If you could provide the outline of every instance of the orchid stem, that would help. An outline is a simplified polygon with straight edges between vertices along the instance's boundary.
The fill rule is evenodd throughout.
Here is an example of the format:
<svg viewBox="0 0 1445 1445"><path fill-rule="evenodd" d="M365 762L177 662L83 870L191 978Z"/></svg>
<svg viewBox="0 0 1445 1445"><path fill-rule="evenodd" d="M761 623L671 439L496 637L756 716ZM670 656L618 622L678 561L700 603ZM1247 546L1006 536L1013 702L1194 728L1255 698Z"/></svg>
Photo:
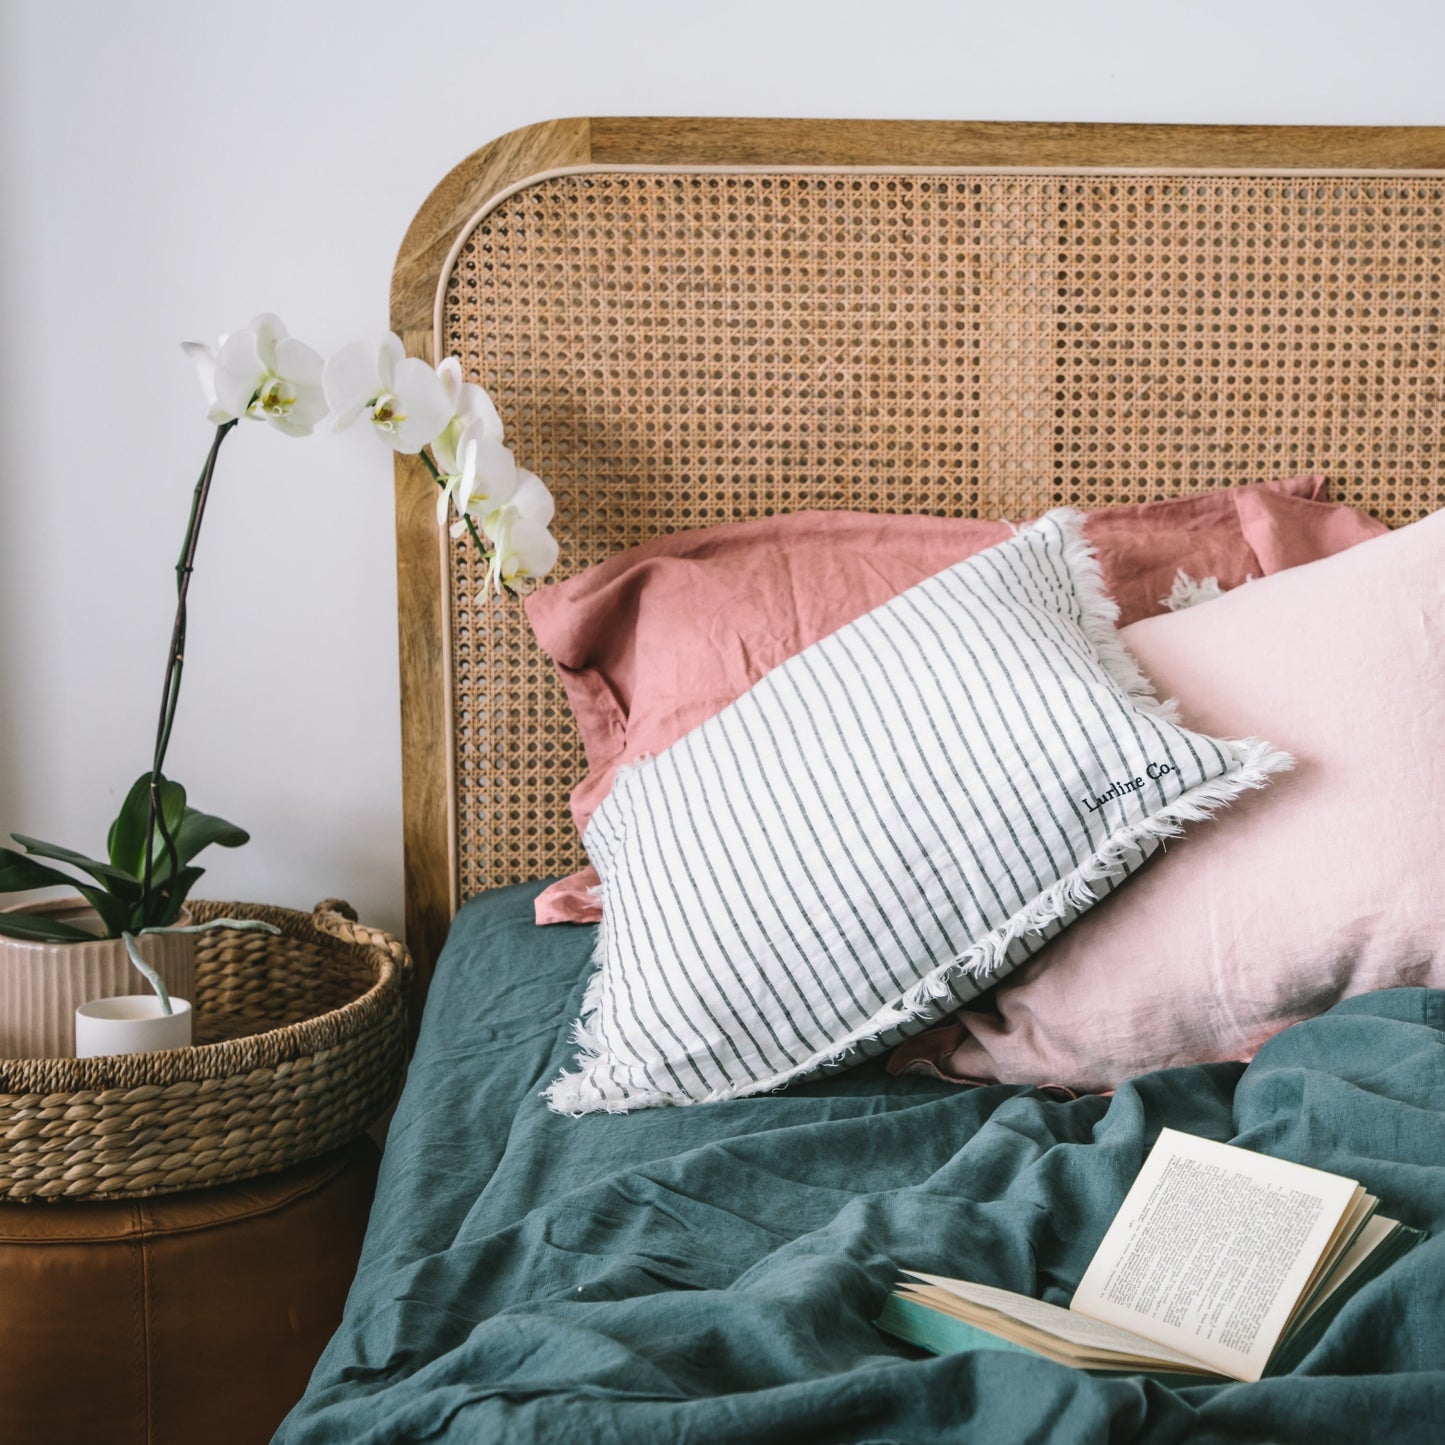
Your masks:
<svg viewBox="0 0 1445 1445"><path fill-rule="evenodd" d="M472 539L484 561L489 560L488 550L480 535L470 514L463 512L462 518ZM429 453L424 450L418 453L427 466L435 483L444 491L447 483Z"/></svg>
<svg viewBox="0 0 1445 1445"><path fill-rule="evenodd" d="M143 905L149 922L154 865L154 834L158 825L162 836L164 859L170 859L170 881L175 878L177 858L175 841L168 829L159 795L163 766L175 717L184 662L187 619L187 596L204 512L221 444L237 423L235 418L219 425L194 492L183 545L177 564L177 606L167 663L149 787L143 875Z"/></svg>

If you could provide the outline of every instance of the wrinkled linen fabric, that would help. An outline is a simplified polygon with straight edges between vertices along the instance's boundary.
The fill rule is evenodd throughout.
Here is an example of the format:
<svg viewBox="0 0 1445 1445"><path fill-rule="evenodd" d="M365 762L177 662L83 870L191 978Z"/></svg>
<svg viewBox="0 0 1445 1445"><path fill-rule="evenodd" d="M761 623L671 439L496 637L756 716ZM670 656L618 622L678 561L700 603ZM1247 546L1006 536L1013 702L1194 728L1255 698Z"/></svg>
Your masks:
<svg viewBox="0 0 1445 1445"><path fill-rule="evenodd" d="M588 771L570 798L574 820L582 833L620 768L661 751L731 702L789 657L915 584L1014 534L1007 522L966 518L811 511L661 536L528 597L527 615L542 647L558 666L583 742ZM1120 607L1120 625L1164 612L1181 568L1197 583L1212 577L1226 591L1253 577L1338 551L1386 530L1382 524L1354 509L1324 501L1324 477L1312 475L1158 501L1100 509L1087 513L1086 533L1103 570L1106 589ZM540 898L537 922L597 922L596 872L589 867L561 881Z"/></svg>
<svg viewBox="0 0 1445 1445"><path fill-rule="evenodd" d="M1120 635L1162 695L1177 698L1184 722L1206 731L1223 720L1242 732L1261 732L1296 758L1295 770L1274 780L1266 808L1243 796L1219 830L1199 830L1169 845L1129 882L1127 899L1105 899L975 1007L899 1046L891 1067L918 1068L963 1081L1058 1082L1076 1089L1102 1089L1149 1068L1251 1057L1269 1036L1352 995L1398 985L1445 987L1445 930L1441 924L1445 850L1445 511L1341 554L1286 571L1186 613L1142 621Z"/></svg>
<svg viewBox="0 0 1445 1445"><path fill-rule="evenodd" d="M461 910L437 970L407 1087L392 1124L366 1246L342 1325L276 1440L282 1445L504 1442L508 1445L764 1445L768 1442L1216 1442L1436 1442L1445 1405L1445 1192L1445 993L1403 989L1355 999L1274 1039L1253 1062L1163 1071L1128 1082L1113 1097L1061 1102L1031 1088L958 1089L929 1079L890 1079L876 1062L769 1097L572 1120L547 1111L540 1090L572 1050L566 1027L580 1004L594 929L533 927L534 884L478 897ZM1066 1303L1158 1131L1164 1124L1354 1176L1382 1197L1384 1212L1433 1235L1341 1311L1297 1375L1252 1385L1169 1387L1137 1377L1101 1380L1040 1359L991 1351L927 1358L871 1326L902 1265L967 1277Z"/></svg>
<svg viewBox="0 0 1445 1445"><path fill-rule="evenodd" d="M770 1091L799 1076L883 1053L981 995L1187 828L1228 825L1229 804L1291 763L1262 738L1202 734L1178 726L1121 644L1079 513L1059 508L997 545L926 580L800 652L654 759L620 773L583 839L602 880L603 915L594 974L577 1027L576 1067L554 1081L548 1102L564 1114L695 1103Z"/></svg>

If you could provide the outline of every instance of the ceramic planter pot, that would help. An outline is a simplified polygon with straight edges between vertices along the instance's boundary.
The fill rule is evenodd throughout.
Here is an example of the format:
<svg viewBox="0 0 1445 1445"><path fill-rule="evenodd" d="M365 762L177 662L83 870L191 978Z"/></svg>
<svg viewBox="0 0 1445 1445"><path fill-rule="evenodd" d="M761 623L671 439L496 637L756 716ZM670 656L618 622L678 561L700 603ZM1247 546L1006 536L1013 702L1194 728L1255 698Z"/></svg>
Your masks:
<svg viewBox="0 0 1445 1445"><path fill-rule="evenodd" d="M164 1014L156 994L143 995L124 995L93 1000L80 1006L75 1013L75 1053L78 1058L154 1052L188 1046L191 1042L191 1010L189 1001L171 996L172 1013Z"/></svg>
<svg viewBox="0 0 1445 1445"><path fill-rule="evenodd" d="M87 942L49 943L19 940L0 935L0 1057L73 1057L75 1052L75 1011L83 1003L116 996L150 994L150 986L130 962L122 940L98 938ZM146 935L137 941L142 957L156 970L172 996L195 999L195 935ZM81 928L101 929L97 915L78 899L65 899L21 906L13 911L52 916Z"/></svg>

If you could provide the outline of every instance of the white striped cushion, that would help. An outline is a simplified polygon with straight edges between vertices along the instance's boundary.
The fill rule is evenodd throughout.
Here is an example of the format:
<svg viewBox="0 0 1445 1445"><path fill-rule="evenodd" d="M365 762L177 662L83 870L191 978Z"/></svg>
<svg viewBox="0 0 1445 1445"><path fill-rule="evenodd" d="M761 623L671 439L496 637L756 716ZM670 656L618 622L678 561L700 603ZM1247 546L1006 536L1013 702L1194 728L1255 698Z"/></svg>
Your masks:
<svg viewBox="0 0 1445 1445"><path fill-rule="evenodd" d="M1076 512L1055 511L1006 542L929 579L788 660L720 713L650 760L625 771L591 821L584 841L602 880L603 920L583 1017L576 1026L579 1065L547 1090L552 1108L569 1113L724 1099L773 1089L809 1071L882 1052L977 995L1141 862L1157 844L1290 762L1261 741L1220 741L1185 730L1157 700L1121 644Z"/></svg>

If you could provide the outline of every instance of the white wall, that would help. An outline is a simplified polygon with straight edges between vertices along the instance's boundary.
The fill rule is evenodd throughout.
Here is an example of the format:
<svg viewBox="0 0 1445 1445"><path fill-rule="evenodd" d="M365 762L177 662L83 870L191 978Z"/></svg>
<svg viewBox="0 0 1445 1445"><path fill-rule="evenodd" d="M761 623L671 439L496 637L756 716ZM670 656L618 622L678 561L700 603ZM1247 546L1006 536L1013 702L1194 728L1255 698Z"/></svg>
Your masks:
<svg viewBox="0 0 1445 1445"><path fill-rule="evenodd" d="M389 275L402 232L430 189L468 151L515 126L565 114L701 114L1211 122L1440 123L1445 9L1426 0L1156 3L786 0L469 3L298 0L277 9L167 0L0 0L0 834L22 830L96 852L125 788L148 764L173 603L171 570L210 431L180 339L213 339L269 309L323 353L386 326ZM325 895L348 895L371 922L401 926L399 751L390 461L368 436L324 434L300 443L248 424L224 448L191 596L190 656L169 767L198 804L249 827L254 841L234 854L214 850L199 895L307 906Z"/></svg>

